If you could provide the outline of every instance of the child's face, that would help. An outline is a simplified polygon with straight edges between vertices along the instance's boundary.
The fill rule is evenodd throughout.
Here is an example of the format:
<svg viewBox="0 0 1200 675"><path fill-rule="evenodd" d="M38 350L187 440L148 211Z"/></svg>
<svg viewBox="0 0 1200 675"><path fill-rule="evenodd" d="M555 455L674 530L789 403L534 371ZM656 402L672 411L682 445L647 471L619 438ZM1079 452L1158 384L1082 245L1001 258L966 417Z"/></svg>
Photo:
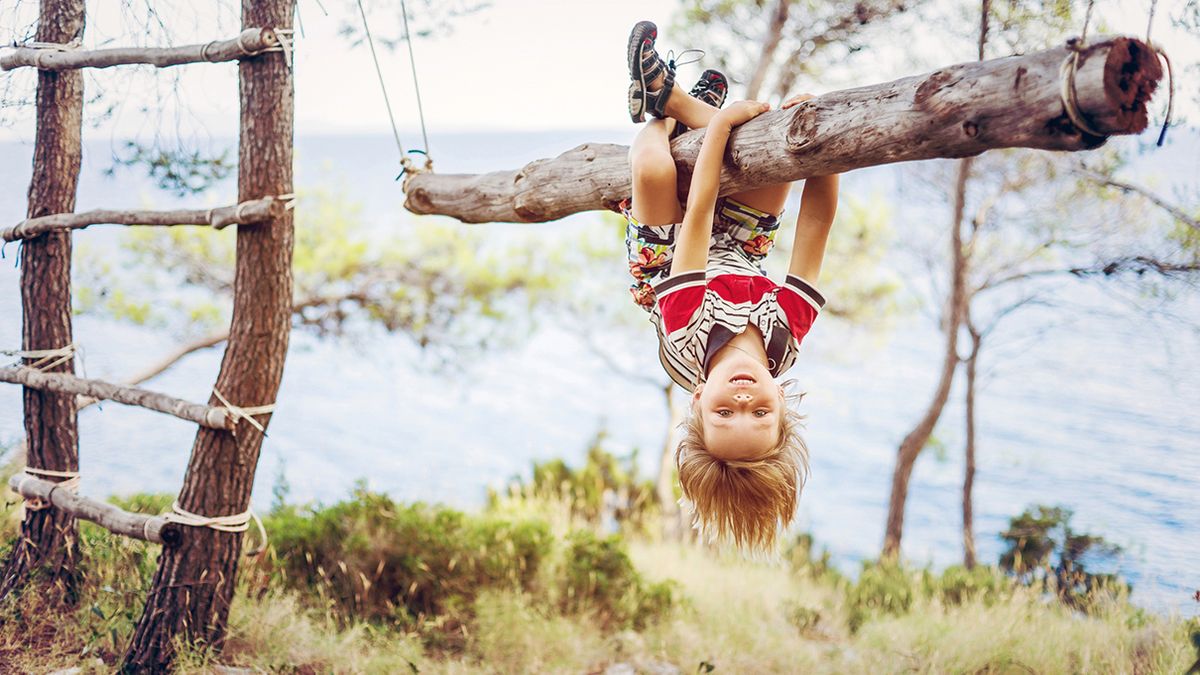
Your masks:
<svg viewBox="0 0 1200 675"><path fill-rule="evenodd" d="M703 425L705 446L714 457L724 460L753 460L763 456L778 444L782 417L785 413L783 392L764 365L751 358L739 355L719 361L709 373L707 380L696 388L693 398Z"/></svg>

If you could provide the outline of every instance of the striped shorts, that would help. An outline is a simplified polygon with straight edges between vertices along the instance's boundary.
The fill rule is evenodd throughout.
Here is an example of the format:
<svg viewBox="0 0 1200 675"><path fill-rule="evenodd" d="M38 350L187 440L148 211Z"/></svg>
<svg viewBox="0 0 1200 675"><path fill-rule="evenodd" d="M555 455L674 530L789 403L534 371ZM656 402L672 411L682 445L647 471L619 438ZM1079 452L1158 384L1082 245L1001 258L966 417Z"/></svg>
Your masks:
<svg viewBox="0 0 1200 675"><path fill-rule="evenodd" d="M717 201L710 251L710 269L715 261L727 261L740 273L763 274L762 261L774 245L779 226L779 217L754 209L730 198L722 198ZM654 308L655 300L652 284L668 276L673 255L678 224L656 226L642 225L632 216L629 200L621 204L621 211L627 221L626 244L629 271L634 281L630 288L635 303L649 312Z"/></svg>

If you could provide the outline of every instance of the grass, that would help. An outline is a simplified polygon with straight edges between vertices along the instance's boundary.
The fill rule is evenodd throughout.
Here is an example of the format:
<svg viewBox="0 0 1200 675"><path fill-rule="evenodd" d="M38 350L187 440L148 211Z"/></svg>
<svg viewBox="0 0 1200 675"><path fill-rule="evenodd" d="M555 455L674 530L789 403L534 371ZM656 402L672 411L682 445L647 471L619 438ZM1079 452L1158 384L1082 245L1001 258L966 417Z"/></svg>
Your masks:
<svg viewBox="0 0 1200 675"><path fill-rule="evenodd" d="M1118 595L1099 600L1086 615L988 572L934 574L923 570L871 567L854 582L824 568L806 552L786 552L775 562L756 562L691 546L643 539L627 542L566 533L580 525L559 520L548 525L555 542L528 583L499 583L455 596L460 606L448 624L369 620L320 600L323 590L282 580L275 569L243 570L242 588L232 608L227 642L220 656L204 650L182 649L176 666L180 673L210 673L218 663L268 672L305 673L597 673L614 664L628 664L639 672L826 673L1122 673L1179 675L1198 657L1188 638L1200 623L1146 613ZM80 533L85 562L79 602L72 608L56 605L53 593L30 592L0 605L0 673L46 672L77 665L83 673L111 673L138 618L157 548L119 538L85 524ZM578 560L585 555L601 576L580 581ZM156 499L126 500L125 504L157 509ZM375 541L388 546L383 530L374 529ZM15 532L10 513L5 534ZM533 518L536 510L510 518Z"/></svg>

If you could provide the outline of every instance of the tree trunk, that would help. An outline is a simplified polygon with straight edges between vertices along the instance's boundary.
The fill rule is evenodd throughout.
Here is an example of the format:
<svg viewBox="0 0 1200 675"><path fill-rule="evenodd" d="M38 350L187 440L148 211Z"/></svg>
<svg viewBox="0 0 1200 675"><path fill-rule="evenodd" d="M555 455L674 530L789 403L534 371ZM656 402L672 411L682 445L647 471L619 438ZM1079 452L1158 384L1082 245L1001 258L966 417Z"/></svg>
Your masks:
<svg viewBox="0 0 1200 675"><path fill-rule="evenodd" d="M981 345L982 336L970 321L969 308L964 321L972 341L971 350L966 362L965 429L966 436L965 449L965 470L962 501L963 523L964 564L969 570L976 565L976 553L973 532L973 486L975 474L976 440L975 405L977 361Z"/></svg>
<svg viewBox="0 0 1200 675"><path fill-rule="evenodd" d="M768 25L767 31L756 66L746 89L745 98L749 100L757 100L781 40L783 30L787 23L790 7L794 0L777 0Z"/></svg>
<svg viewBox="0 0 1200 675"><path fill-rule="evenodd" d="M903 440L899 447L890 497L883 550L883 557L895 557L899 555L909 480L917 457L929 440L947 401L958 363L957 341L965 307L965 289L966 263L961 230L965 206L966 188L970 174L972 159L968 158L959 162L954 195L954 211L951 226L951 239L952 279L944 316L945 347L942 368L933 398L922 418Z"/></svg>
<svg viewBox="0 0 1200 675"><path fill-rule="evenodd" d="M79 72L39 72L36 98L37 124L27 217L73 211L81 159L81 130L84 82ZM73 343L71 299L71 234L51 233L25 242L20 252L23 323L22 348L26 350L57 349ZM76 522L72 516L54 508L26 512L21 531L7 561L0 584L0 598L20 587L35 568L44 570L48 580L62 583L68 598L72 598L77 555ZM78 440L77 413L73 395L24 388L23 397L28 466L59 471L78 471ZM83 35L85 23L84 0L41 0L37 41L68 42ZM73 358L47 371L74 373Z"/></svg>
<svg viewBox="0 0 1200 675"><path fill-rule="evenodd" d="M1022 147L1062 150L1083 150L1098 147L1105 139L1084 134L1071 124L1061 102L1060 67L1070 52L1064 47L1030 54L952 66L924 76L826 94L790 109L765 113L732 134L721 178L721 194L894 162L945 157L968 157L993 148ZM475 175L417 174L406 181L406 208L415 213L447 215L465 222L544 222L587 210L614 209L631 193L627 146L608 144L585 144L551 160L537 160L518 170ZM1080 111L1104 134L1135 134L1147 126L1146 105L1163 72L1154 53L1136 39L1116 38L1097 42L1084 50L1075 80ZM704 133L695 129L672 142L681 194L685 194Z"/></svg>
<svg viewBox="0 0 1200 675"><path fill-rule="evenodd" d="M273 403L281 380L291 324L293 220L290 210L260 225L239 226L233 314L230 335L216 386L232 403L245 407ZM242 535L197 527L184 529L181 545L164 548L142 616L125 657L126 671L160 672L171 662L175 638L220 648L225 635L230 601L234 592ZM290 70L283 54L273 53L240 62L241 129L239 153L239 201L292 193L293 90ZM246 425L240 425L237 433L201 428L196 438L179 499L182 509L207 516L225 516L247 510L263 436ZM292 28L292 0L243 0L243 27Z"/></svg>
<svg viewBox="0 0 1200 675"><path fill-rule="evenodd" d="M684 532L684 524L682 514L677 502L674 488L676 471L675 452L678 442L678 429L684 415L676 401L673 382L668 381L664 390L665 400L668 413L668 423L660 459L660 468L656 483L656 493L662 509L665 537L670 540L680 540Z"/></svg>

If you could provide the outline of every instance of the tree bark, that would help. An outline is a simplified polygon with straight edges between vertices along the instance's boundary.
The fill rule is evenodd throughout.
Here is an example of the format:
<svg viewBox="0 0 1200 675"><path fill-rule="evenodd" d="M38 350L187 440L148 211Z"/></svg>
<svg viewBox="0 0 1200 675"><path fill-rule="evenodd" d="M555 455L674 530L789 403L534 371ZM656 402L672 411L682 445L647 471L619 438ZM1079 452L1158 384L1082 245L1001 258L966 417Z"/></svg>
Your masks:
<svg viewBox="0 0 1200 675"><path fill-rule="evenodd" d="M668 423L660 458L660 467L656 482L656 492L662 511L665 538L672 540L681 540L684 533L684 522L682 513L678 505L674 490L676 470L675 452L678 442L678 429L684 414L675 398L674 383L669 380L664 389L665 402L668 414Z"/></svg>
<svg viewBox="0 0 1200 675"><path fill-rule="evenodd" d="M781 41L783 30L787 23L790 7L794 0L777 0L770 18L758 61L746 89L745 96L746 100L757 100L770 68L776 52Z"/></svg>
<svg viewBox="0 0 1200 675"><path fill-rule="evenodd" d="M53 505L55 509L71 514L77 518L91 521L117 534L159 544L173 544L179 540L181 525L170 522L162 516L145 514L126 511L106 502L81 496L73 491L58 488L58 483L31 477L26 474L18 473L10 478L8 487L25 498L42 500Z"/></svg>
<svg viewBox="0 0 1200 675"><path fill-rule="evenodd" d="M975 415L975 408L977 361L981 345L982 335L971 322L969 310L964 318L971 340L971 350L966 362L965 427L966 438L965 447L965 468L962 501L963 523L964 564L969 570L976 565L976 552L973 531L973 486L976 469L976 441L977 435Z"/></svg>
<svg viewBox="0 0 1200 675"><path fill-rule="evenodd" d="M20 383L27 388L113 401L171 415L210 428L228 430L235 430L238 418L222 406L209 406L191 403L163 394L134 387L117 385L98 380L81 378L66 374L46 373L27 367L0 368L0 382Z"/></svg>
<svg viewBox="0 0 1200 675"><path fill-rule="evenodd" d="M281 380L291 324L293 220L290 211L257 226L238 228L234 307L230 335L216 386L236 405L253 406L274 402ZM229 605L234 592L242 534L188 526L179 545L163 550L143 614L126 654L126 671L160 672L170 665L175 637L220 648L225 637ZM293 90L290 69L282 55L243 60L240 64L241 127L239 153L239 201L292 193ZM224 431L199 429L179 497L182 509L209 517L241 513L247 509L263 436L253 430L236 435ZM292 0L243 0L243 27L267 26L291 28Z"/></svg>
<svg viewBox="0 0 1200 675"><path fill-rule="evenodd" d="M765 113L736 130L731 138L721 178L721 194L888 163L942 157L968 157L993 148L1020 147L1073 151L1098 147L1106 139L1086 135L1071 125L1061 102L1059 71L1070 50L1063 47L1030 54L956 65L925 75L823 95L788 110ZM537 160L518 170L475 175L416 174L406 180L406 208L414 213L447 215L465 222L545 222L586 210L613 209L631 193L626 145L584 144L552 160ZM1163 72L1156 57L1142 42L1129 38L1110 38L1086 47L1075 79L1080 111L1104 134L1135 134L1147 126L1146 105ZM682 135L671 144L679 175L679 193L684 196L704 133L698 130Z"/></svg>
<svg viewBox="0 0 1200 675"><path fill-rule="evenodd" d="M39 72L36 97L37 127L27 213L29 217L73 211L81 159L81 131L84 83L79 72ZM25 243L20 252L23 329L22 346L24 350L57 349L73 343L70 268L72 247L70 233L56 233ZM18 538L8 557L0 583L0 598L22 586L33 570L43 570L49 582L61 584L68 599L73 598L77 556L76 519L56 508L27 512ZM28 467L63 471L78 471L78 439L77 412L73 395L24 388L23 397ZM41 0L37 36L38 41L67 42L82 36L85 25L84 0ZM74 359L69 359L48 371L74 373Z"/></svg>
<svg viewBox="0 0 1200 675"><path fill-rule="evenodd" d="M279 37L268 27L244 30L238 37L209 43L165 48L117 48L96 50L31 48L17 47L0 57L0 69L9 70L21 67L32 67L46 71L60 71L84 68L104 68L123 65L145 64L160 68L184 64L229 61L251 57L279 46ZM52 42L66 45L65 41L46 41L39 38L38 42Z"/></svg>
<svg viewBox="0 0 1200 675"><path fill-rule="evenodd" d="M942 367L932 400L918 423L900 443L894 470L882 556L893 559L899 555L909 481L917 458L928 442L947 401L959 360L957 349L958 334L965 309L966 261L961 230L965 206L966 188L970 175L972 159L968 157L959 163L956 180L950 243L952 266L952 279L944 315L945 346Z"/></svg>
<svg viewBox="0 0 1200 675"><path fill-rule="evenodd" d="M71 213L55 214L26 220L13 227L0 230L0 237L5 241L33 238L43 233L58 230L82 229L95 224L141 225L150 226L206 225L218 230L234 224L250 224L264 221L275 216L285 208L285 201L269 197L235 205L208 209L152 211L132 210L95 210L77 214Z"/></svg>

